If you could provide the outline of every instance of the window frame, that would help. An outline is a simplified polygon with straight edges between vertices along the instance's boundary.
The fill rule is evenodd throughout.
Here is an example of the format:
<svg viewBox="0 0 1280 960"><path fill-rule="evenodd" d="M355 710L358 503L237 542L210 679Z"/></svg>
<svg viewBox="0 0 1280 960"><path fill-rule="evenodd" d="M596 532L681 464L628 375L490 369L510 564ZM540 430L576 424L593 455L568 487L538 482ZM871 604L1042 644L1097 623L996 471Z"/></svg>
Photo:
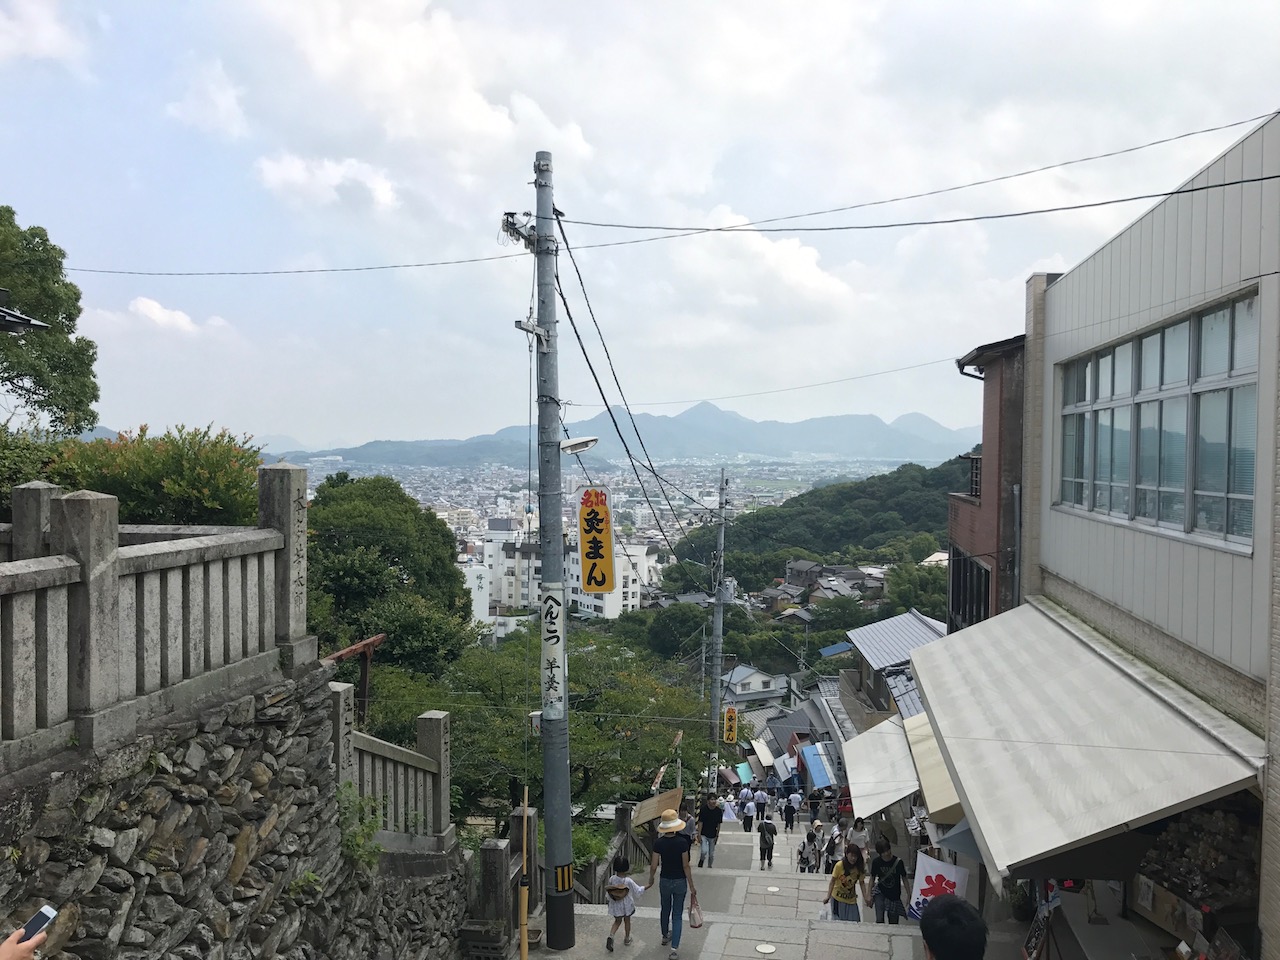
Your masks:
<svg viewBox="0 0 1280 960"><path fill-rule="evenodd" d="M1237 366L1237 317L1252 300L1253 337L1260 337L1259 290L1254 288L1111 344L1071 358L1057 365L1061 388L1057 446L1059 461L1055 505L1070 510L1105 516L1123 522L1176 531L1207 540L1252 546L1253 537L1231 533L1231 502L1257 500L1256 433L1252 440L1255 456L1252 494L1232 493L1232 451L1235 446L1237 388L1252 386L1257 405L1258 345L1254 345L1252 366ZM1205 491L1198 488L1200 396L1224 389L1228 393L1225 491ZM1164 483L1166 401L1182 399L1186 406L1183 477L1180 489ZM1226 310L1226 371L1200 376L1203 325L1206 320ZM1156 403L1156 483L1139 483L1143 404ZM1175 364L1186 369L1186 379L1166 385L1165 381L1169 361L1167 333L1186 323L1186 355ZM1128 483L1115 476L1115 409L1128 409ZM1221 531L1197 527L1196 499L1221 498L1224 518ZM1130 391L1118 397L1114 390L1117 349L1128 346ZM1174 522L1160 515L1165 496L1182 496L1182 518ZM1146 353L1154 337L1161 353L1154 366L1158 383L1149 384L1143 370L1152 366ZM1154 494L1154 517L1137 516L1139 491ZM1074 418L1076 452L1069 459L1066 449L1068 418ZM1105 371L1111 382L1104 387L1098 380ZM1127 491L1122 505L1116 506L1119 491ZM1104 431L1097 426L1105 418L1110 426ZM1105 439L1110 446L1104 451L1098 446ZM1098 473L1105 464L1107 477ZM1102 487L1108 488L1102 502Z"/></svg>

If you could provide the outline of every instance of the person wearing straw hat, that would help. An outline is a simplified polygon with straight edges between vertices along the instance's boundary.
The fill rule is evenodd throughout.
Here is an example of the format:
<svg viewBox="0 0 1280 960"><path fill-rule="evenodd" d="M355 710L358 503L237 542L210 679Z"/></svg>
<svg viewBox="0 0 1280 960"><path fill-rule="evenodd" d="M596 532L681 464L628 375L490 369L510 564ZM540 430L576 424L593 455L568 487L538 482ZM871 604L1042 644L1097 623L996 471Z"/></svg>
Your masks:
<svg viewBox="0 0 1280 960"><path fill-rule="evenodd" d="M690 863L691 840L683 833L686 825L673 808L663 811L657 827L659 836L654 843L648 886L652 886L655 876L659 877L660 917L663 945L671 944L669 960L677 960L683 925L683 913L686 896L691 895L693 904L697 904L697 894Z"/></svg>

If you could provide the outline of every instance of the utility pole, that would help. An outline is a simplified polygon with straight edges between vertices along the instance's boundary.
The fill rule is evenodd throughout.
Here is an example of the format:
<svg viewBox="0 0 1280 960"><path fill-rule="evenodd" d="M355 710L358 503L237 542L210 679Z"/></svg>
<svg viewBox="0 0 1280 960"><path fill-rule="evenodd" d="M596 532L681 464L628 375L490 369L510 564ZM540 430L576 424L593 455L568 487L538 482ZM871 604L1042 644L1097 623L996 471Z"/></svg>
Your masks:
<svg viewBox="0 0 1280 960"><path fill-rule="evenodd" d="M719 488L717 516L717 548L712 560L712 569L714 600L712 625L710 681L711 691L711 736L714 756L719 754L722 717L723 623L725 591L724 563L727 483L724 468L722 468ZM709 771L708 790L714 790L717 785L716 763L712 762Z"/></svg>
<svg viewBox="0 0 1280 960"><path fill-rule="evenodd" d="M541 658L538 669L541 677L545 853L549 881L546 885L546 945L551 950L568 950L575 946L570 789L563 515L555 287L557 249L552 184L552 154L538 151L534 163L536 203L532 235L510 214L504 215L503 231L532 247L536 257L537 325L516 322L516 326L538 338L537 378L539 538L541 566Z"/></svg>

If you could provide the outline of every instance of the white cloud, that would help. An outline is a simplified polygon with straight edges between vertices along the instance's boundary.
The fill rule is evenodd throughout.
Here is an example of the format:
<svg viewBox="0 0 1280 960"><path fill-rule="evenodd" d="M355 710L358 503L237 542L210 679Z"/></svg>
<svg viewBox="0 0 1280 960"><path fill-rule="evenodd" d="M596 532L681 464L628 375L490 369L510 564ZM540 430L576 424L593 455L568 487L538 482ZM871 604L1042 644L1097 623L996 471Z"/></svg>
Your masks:
<svg viewBox="0 0 1280 960"><path fill-rule="evenodd" d="M60 17L61 7L59 0L0 0L0 63L10 59L52 60L70 63L78 62L85 53L85 41Z"/></svg>
<svg viewBox="0 0 1280 960"><path fill-rule="evenodd" d="M166 105L166 115L198 129L234 140L247 136L249 129L240 101L245 89L234 84L226 72L221 59L216 59L192 69L187 79L187 88L183 97Z"/></svg>
<svg viewBox="0 0 1280 960"><path fill-rule="evenodd" d="M223 317L212 315L203 323L198 323L186 312L166 307L152 298L140 296L130 300L125 311L114 311L96 308L86 310L79 322L79 332L96 340L117 338L123 335L153 342L168 335L174 335L183 340L194 340L211 337L226 338L235 334L231 326Z"/></svg>
<svg viewBox="0 0 1280 960"><path fill-rule="evenodd" d="M374 207L385 210L396 207L399 203L396 187L386 173L365 162L350 158L340 160L324 159L307 159L288 153L282 153L274 157L263 157L256 162L260 180L269 189L317 205L331 204L340 201L342 188L348 184L356 184L365 188Z"/></svg>

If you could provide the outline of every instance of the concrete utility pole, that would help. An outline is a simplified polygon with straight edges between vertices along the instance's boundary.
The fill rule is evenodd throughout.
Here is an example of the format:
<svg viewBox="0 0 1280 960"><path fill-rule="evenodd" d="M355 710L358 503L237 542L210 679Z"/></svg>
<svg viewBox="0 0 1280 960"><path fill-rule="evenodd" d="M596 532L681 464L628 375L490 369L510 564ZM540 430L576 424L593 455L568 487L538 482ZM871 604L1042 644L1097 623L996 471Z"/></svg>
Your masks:
<svg viewBox="0 0 1280 960"><path fill-rule="evenodd" d="M722 717L723 629L725 590L724 564L727 484L724 468L722 468L719 488L717 516L717 548L712 560L714 599L712 626L710 683L711 687L711 735L714 754L719 754ZM716 763L711 763L709 771L708 789L713 792L717 785Z"/></svg>
<svg viewBox="0 0 1280 960"><path fill-rule="evenodd" d="M552 185L552 160L550 152L538 151L534 163L536 203L532 235L511 212L503 216L503 231L532 248L536 258L537 323L516 322L516 326L538 340L537 374L539 539L541 568L540 600L542 717L540 726L543 754L545 858L552 882L546 884L546 945L551 950L569 950L575 945L569 755L563 513L555 285L557 250Z"/></svg>

